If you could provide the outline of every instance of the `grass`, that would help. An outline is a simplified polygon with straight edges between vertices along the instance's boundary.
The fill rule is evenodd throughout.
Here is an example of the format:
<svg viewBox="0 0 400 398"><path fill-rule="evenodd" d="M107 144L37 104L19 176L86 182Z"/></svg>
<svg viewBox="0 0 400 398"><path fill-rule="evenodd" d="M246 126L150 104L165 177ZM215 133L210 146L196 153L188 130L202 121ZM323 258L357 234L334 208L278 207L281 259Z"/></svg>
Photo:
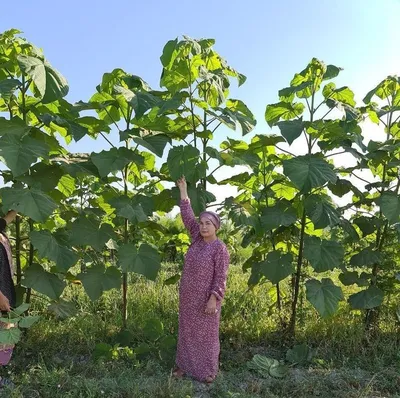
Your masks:
<svg viewBox="0 0 400 398"><path fill-rule="evenodd" d="M400 397L400 346L397 325L389 313L382 313L380 328L371 333L364 333L362 313L348 311L345 303L336 316L327 320L321 320L312 308L304 304L300 310L296 344L305 342L315 353L312 362L302 366L291 366L285 379L263 378L247 368L247 363L256 353L284 360L286 351L294 345L282 336L280 329L285 317L280 318L275 309L273 290L266 284L246 293L247 279L239 267L231 266L221 325L221 371L213 386L206 386L190 379L176 380L170 376L175 353L173 348L165 353L161 359L159 355L159 342L149 340L145 328L149 316L163 321L165 335L176 336L178 292L176 285L164 286L162 282L176 271L174 264L166 264L157 282L153 283L133 275L129 293L129 330L131 334L130 346L134 348L146 342L150 347L152 352L140 358L118 351L116 344L120 341L120 294L116 291L108 292L93 304L78 285L69 287L64 294L66 299L74 301L79 309L78 316L65 320L57 320L45 312L42 320L28 331L16 348L13 359L9 366L0 369L1 375L9 377L14 383L14 388L0 390L0 397L52 397L191 397L297 397ZM112 358L96 357L96 346L100 343L106 343L115 348L116 355ZM43 312L44 302L42 298L34 298L32 312Z"/></svg>

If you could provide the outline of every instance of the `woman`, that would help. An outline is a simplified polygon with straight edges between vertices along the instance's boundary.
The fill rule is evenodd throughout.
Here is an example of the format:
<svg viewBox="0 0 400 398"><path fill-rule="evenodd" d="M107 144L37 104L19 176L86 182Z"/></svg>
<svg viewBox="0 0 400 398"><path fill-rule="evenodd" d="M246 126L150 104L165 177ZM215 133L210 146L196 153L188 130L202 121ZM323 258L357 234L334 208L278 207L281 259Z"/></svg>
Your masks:
<svg viewBox="0 0 400 398"><path fill-rule="evenodd" d="M187 374L200 381L211 383L217 375L220 348L219 337L219 329L221 302L224 296L229 259L229 255L225 245L217 238L216 233L220 226L220 219L217 214L207 211L201 213L198 222L194 215L187 192L187 186L184 176L176 182L180 192L181 202L180 200L181 215L185 226L190 233L191 239L191 244L186 255L179 291L179 326L175 376L180 377Z"/></svg>
<svg viewBox="0 0 400 398"><path fill-rule="evenodd" d="M12 277L13 273L12 266L12 258L10 242L4 231L7 225L14 220L17 214L15 211L9 211L4 218L0 218L0 310L8 313L15 304L15 298L16 300L14 284ZM0 366L4 366L8 364L11 358L14 346L15 345L0 344ZM11 327L11 324L0 323L0 328L6 328ZM0 380L0 384L4 384L2 380Z"/></svg>

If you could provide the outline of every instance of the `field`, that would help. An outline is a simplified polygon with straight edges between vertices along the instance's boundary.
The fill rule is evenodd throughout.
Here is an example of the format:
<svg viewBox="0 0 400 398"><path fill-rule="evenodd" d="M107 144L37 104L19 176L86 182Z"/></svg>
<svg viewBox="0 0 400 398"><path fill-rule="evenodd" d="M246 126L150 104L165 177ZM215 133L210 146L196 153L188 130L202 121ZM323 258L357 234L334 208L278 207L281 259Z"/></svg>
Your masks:
<svg viewBox="0 0 400 398"><path fill-rule="evenodd" d="M97 352L96 345L106 343L114 347L120 340L120 295L113 291L107 292L98 302L92 303L78 286L71 287L65 294L70 296L79 308L78 316L60 322L46 316L29 330L18 346L11 364L2 371L14 382L14 388L0 390L3 397L165 397L324 397L396 397L400 389L400 356L398 332L394 326L386 326L365 338L362 316L354 312L340 311L331 319L321 320L310 306L303 308L296 343L305 343L315 352L309 364L290 366L288 374L282 379L260 376L248 368L247 363L256 353L283 360L292 343L283 339L279 331L279 320L276 315L270 315L270 301L267 284L246 293L248 279L239 266L231 266L221 325L221 372L212 387L188 379L176 380L170 376L174 350L170 350L160 359L156 343L149 340L143 332L147 318L157 318L162 321L165 334L176 336L177 320L177 285L163 286L163 280L174 272L175 265L165 264L155 284L137 276L131 281L129 293L130 312L128 329L134 338L128 345L133 349L144 343L150 344L152 351L139 359L121 344L108 359ZM34 297L34 310L42 312L44 298Z"/></svg>

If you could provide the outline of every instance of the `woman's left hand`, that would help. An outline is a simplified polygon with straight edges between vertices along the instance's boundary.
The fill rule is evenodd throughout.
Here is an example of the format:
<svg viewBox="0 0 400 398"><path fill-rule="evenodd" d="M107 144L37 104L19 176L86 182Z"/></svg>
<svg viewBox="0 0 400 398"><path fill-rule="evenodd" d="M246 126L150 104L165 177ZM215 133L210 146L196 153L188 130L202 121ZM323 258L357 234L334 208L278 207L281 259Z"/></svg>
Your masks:
<svg viewBox="0 0 400 398"><path fill-rule="evenodd" d="M209 315L212 315L218 312L216 304L217 300L216 298L212 293L206 305L205 313Z"/></svg>
<svg viewBox="0 0 400 398"><path fill-rule="evenodd" d="M11 210L4 216L4 220L5 220L7 224L11 224L9 223L13 222L17 215L17 212L13 210Z"/></svg>

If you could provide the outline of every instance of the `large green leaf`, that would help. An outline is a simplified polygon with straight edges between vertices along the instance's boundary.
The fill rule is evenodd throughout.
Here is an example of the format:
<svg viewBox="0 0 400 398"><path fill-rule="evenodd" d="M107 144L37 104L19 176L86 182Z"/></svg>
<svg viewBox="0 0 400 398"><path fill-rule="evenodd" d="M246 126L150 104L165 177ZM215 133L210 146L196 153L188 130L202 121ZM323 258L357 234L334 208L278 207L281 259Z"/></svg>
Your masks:
<svg viewBox="0 0 400 398"><path fill-rule="evenodd" d="M294 272L293 257L291 253L283 253L277 250L269 253L265 261L261 263L261 270L262 274L274 284L278 283Z"/></svg>
<svg viewBox="0 0 400 398"><path fill-rule="evenodd" d="M322 81L324 76L327 71L327 67L324 63L314 57L309 63L305 69L299 73L296 73L290 84L292 86L296 87L300 86L301 87L306 83L311 82L312 84L307 86L296 92L297 97L302 98L308 98L312 96L315 92L319 90Z"/></svg>
<svg viewBox="0 0 400 398"><path fill-rule="evenodd" d="M11 327L13 328L0 330L0 344L4 344L11 345L17 344L20 340L22 331L16 327Z"/></svg>
<svg viewBox="0 0 400 398"><path fill-rule="evenodd" d="M304 364L311 361L313 354L309 347L304 343L299 345L295 345L293 348L288 350L286 354L286 360L294 364Z"/></svg>
<svg viewBox="0 0 400 398"><path fill-rule="evenodd" d="M139 203L135 203L135 201L128 197L124 195L123 196L117 197L110 200L109 202L116 210L116 215L126 218L131 221L135 223L143 222L147 220L147 216L144 212L142 205Z"/></svg>
<svg viewBox="0 0 400 398"><path fill-rule="evenodd" d="M143 330L145 336L147 340L155 341L161 337L164 333L164 326L162 322L157 318L151 318L147 320Z"/></svg>
<svg viewBox="0 0 400 398"><path fill-rule="evenodd" d="M274 126L280 119L287 120L293 119L297 117L301 116L304 110L304 104L300 103L296 103L280 102L281 103L272 104L267 106L265 114L265 118L269 126Z"/></svg>
<svg viewBox="0 0 400 398"><path fill-rule="evenodd" d="M171 143L171 139L166 135L162 134L158 134L154 135L150 135L142 138L140 137L132 137L132 140L136 143L143 146L144 147L151 151L155 154L160 157L162 157L166 145Z"/></svg>
<svg viewBox="0 0 400 398"><path fill-rule="evenodd" d="M256 125L256 121L252 113L246 105L242 101L235 99L228 99L226 102L226 108L221 111L226 114L235 122L240 124L242 131L242 136L252 131Z"/></svg>
<svg viewBox="0 0 400 398"><path fill-rule="evenodd" d="M52 261L54 261L59 269L65 272L73 265L76 263L79 257L70 247L66 246L63 241L59 237L58 235L52 234L47 230L43 230L39 231L34 231L30 232L30 239L33 245L38 251L40 256L47 258Z"/></svg>
<svg viewBox="0 0 400 398"><path fill-rule="evenodd" d="M163 49L163 52L160 58L162 64L165 68L169 69L174 61L178 53L177 48L178 40L177 38L173 40L169 40L165 45Z"/></svg>
<svg viewBox="0 0 400 398"><path fill-rule="evenodd" d="M297 119L295 120L291 120L278 122L277 125L279 128L283 137L285 138L289 145L290 145L300 136L304 129L304 123L302 119Z"/></svg>
<svg viewBox="0 0 400 398"><path fill-rule="evenodd" d="M174 206L178 204L178 198L174 196L174 190L165 189L162 191L157 195L153 196L154 204L156 210L159 211L164 212L168 212L172 210Z"/></svg>
<svg viewBox="0 0 400 398"><path fill-rule="evenodd" d="M281 142L285 142L284 138L280 136L276 135L255 135L252 139L250 145L249 143L248 148L252 153L257 153L265 151L266 147L270 146L274 147L277 144Z"/></svg>
<svg viewBox="0 0 400 398"><path fill-rule="evenodd" d="M79 246L92 246L96 251L101 251L108 240L115 239L115 234L110 224L104 223L100 226L99 221L89 218L84 217L80 218L73 222L71 230L71 244Z"/></svg>
<svg viewBox="0 0 400 398"><path fill-rule="evenodd" d="M26 316L21 319L21 321L19 321L18 326L20 328L29 328L35 323L40 320L41 316L37 315L38 316Z"/></svg>
<svg viewBox="0 0 400 398"><path fill-rule="evenodd" d="M382 195L377 202L381 209L383 214L388 220L390 224L393 224L399 222L400 212L400 196L394 193L388 192Z"/></svg>
<svg viewBox="0 0 400 398"><path fill-rule="evenodd" d="M156 279L160 266L160 261L161 261L159 253L152 247L146 244L142 244L138 250L134 244L128 243L119 247L118 252L118 264L124 272L135 272L143 275L152 280Z"/></svg>
<svg viewBox="0 0 400 398"><path fill-rule="evenodd" d="M283 161L284 174L303 192L309 192L312 188L316 188L322 186L327 182L336 183L337 177L333 169L333 166L318 156L314 155L307 155L305 156L301 156Z"/></svg>
<svg viewBox="0 0 400 398"><path fill-rule="evenodd" d="M72 159L67 163L62 164L62 169L68 174L75 178L84 176L88 175L92 175L98 177L100 177L97 167L90 161L83 161L80 159Z"/></svg>
<svg viewBox="0 0 400 398"><path fill-rule="evenodd" d="M38 264L34 263L25 270L24 275L24 279L23 284L27 287L31 288L45 295L54 300L58 300L64 289L66 285L66 283L58 278L57 275L51 273L46 271Z"/></svg>
<svg viewBox="0 0 400 398"><path fill-rule="evenodd" d="M78 311L75 304L71 302L62 299L58 300L60 301L54 302L47 307L47 310L51 312L57 317L61 319L66 319L75 315L76 315L77 311Z"/></svg>
<svg viewBox="0 0 400 398"><path fill-rule="evenodd" d="M233 207L231 203L228 204L232 206L229 211L229 219L233 222L235 226L240 227L247 226L251 226L252 224L252 217L251 215L245 207L238 205ZM227 206L227 204L229 203L225 202Z"/></svg>
<svg viewBox="0 0 400 398"><path fill-rule="evenodd" d="M329 182L328 187L334 195L341 197L350 192L354 189L356 189L350 181L343 179L338 178L336 182L334 184L330 183Z"/></svg>
<svg viewBox="0 0 400 398"><path fill-rule="evenodd" d="M62 177L64 173L60 166L56 164L46 164L40 161L30 168L30 173L26 175L15 178L19 181L25 182L28 186L36 188L46 192L50 191L55 188Z"/></svg>
<svg viewBox="0 0 400 398"><path fill-rule="evenodd" d="M353 222L355 224L359 227L364 237L373 233L377 230L378 225L378 219L374 217L371 217L361 216L354 219Z"/></svg>
<svg viewBox="0 0 400 398"><path fill-rule="evenodd" d="M331 203L330 198L324 195L310 195L305 202L305 208L307 216L312 220L315 229L321 229L329 226L332 227L340 223L340 215L337 210L333 207Z"/></svg>
<svg viewBox="0 0 400 398"><path fill-rule="evenodd" d="M289 201L283 200L279 200L274 206L270 207L264 207L261 218L261 223L264 229L271 230L277 228L281 226L288 226L292 224L297 221L297 216L296 211Z"/></svg>
<svg viewBox="0 0 400 398"><path fill-rule="evenodd" d="M0 136L7 134L10 135L14 135L18 137L22 137L23 136L30 131L32 127L28 126L24 121L18 118L14 118L10 120L0 117Z"/></svg>
<svg viewBox="0 0 400 398"><path fill-rule="evenodd" d="M39 222L44 222L53 212L57 208L57 204L48 196L40 190L34 188L30 189L20 188L11 188L8 187L0 189L3 202L3 206L8 209L13 209Z"/></svg>
<svg viewBox="0 0 400 398"><path fill-rule="evenodd" d="M343 246L339 243L335 241L327 240L322 240L319 238L310 236L305 238L304 249L304 255L316 272L322 272L334 269L335 267L339 267L342 263L344 256L344 250Z"/></svg>
<svg viewBox="0 0 400 398"><path fill-rule="evenodd" d="M343 218L341 218L340 222L340 226L343 230L345 234L345 237L349 243L352 242L358 242L360 238L359 234L358 233L352 224L347 219Z"/></svg>
<svg viewBox="0 0 400 398"><path fill-rule="evenodd" d="M9 102L11 97L16 89L18 87L22 84L19 80L12 78L8 78L10 79L5 79L0 81L0 97L3 98L6 103L8 103Z"/></svg>
<svg viewBox="0 0 400 398"><path fill-rule="evenodd" d="M334 285L331 279L324 278L320 281L314 279L306 281L306 297L322 317L326 318L334 314L337 310L339 302L344 299L342 291L340 287Z"/></svg>
<svg viewBox="0 0 400 398"><path fill-rule="evenodd" d="M379 264L382 260L382 254L374 250L367 248L366 248L364 249L358 253L352 256L350 260L350 264L353 266L361 266L359 267L373 265L378 263Z"/></svg>
<svg viewBox="0 0 400 398"><path fill-rule="evenodd" d="M196 187L192 186L188 187L188 195L191 201L192 207L195 214L198 215L205 210L208 204L215 201L216 197L212 193L205 190L201 184ZM178 195L177 189L173 189L173 193L174 191L176 199Z"/></svg>
<svg viewBox="0 0 400 398"><path fill-rule="evenodd" d="M91 159L93 163L98 169L101 176L106 176L110 173L119 171L123 170L126 165L132 162L139 164L143 164L143 158L135 152L124 147L119 148L113 148L107 151L104 150L99 153L91 153Z"/></svg>
<svg viewBox="0 0 400 398"><path fill-rule="evenodd" d="M363 273L359 276L357 271L348 271L344 272L339 275L339 279L345 286L349 286L353 284L357 284L359 286L366 286L370 283L364 273Z"/></svg>
<svg viewBox="0 0 400 398"><path fill-rule="evenodd" d="M139 194L135 194L132 199L133 207L135 209L138 207L142 208L143 211L146 216L152 216L154 211L155 211L154 196L145 195Z"/></svg>
<svg viewBox="0 0 400 398"><path fill-rule="evenodd" d="M273 358L267 357L262 355L256 354L251 361L248 362L248 367L253 370L257 371L258 374L263 377L270 377L270 376L278 378L284 378L288 372L288 368L277 360Z"/></svg>
<svg viewBox="0 0 400 398"><path fill-rule="evenodd" d="M59 181L57 185L58 190L67 198L72 197L76 187L75 180L74 178L68 175L63 175Z"/></svg>
<svg viewBox="0 0 400 398"><path fill-rule="evenodd" d="M116 289L120 288L121 284L121 273L117 268L112 266L105 269L104 265L96 265L88 268L85 272L78 275L77 279L81 280L85 290L91 300L94 301L98 299L102 295L104 291L110 290L116 288Z"/></svg>
<svg viewBox="0 0 400 398"><path fill-rule="evenodd" d="M102 281L103 290L105 291L113 289L119 289L121 286L121 272L117 267L111 266L106 268L106 272L104 274L103 283Z"/></svg>
<svg viewBox="0 0 400 398"><path fill-rule="evenodd" d="M324 87L323 92L324 97L327 98L335 100L341 103L349 105L353 107L357 104L356 103L354 99L354 93L347 87L343 87L336 89L336 85L333 83L329 83Z"/></svg>
<svg viewBox="0 0 400 398"><path fill-rule="evenodd" d="M282 98L291 100L293 98L293 94L304 91L304 90L309 88L313 85L313 81L305 81L305 82L298 84L294 86L293 85L280 90L279 89L278 96Z"/></svg>
<svg viewBox="0 0 400 398"><path fill-rule="evenodd" d="M46 158L48 157L49 147L45 142L37 140L31 137L26 136L21 139L18 136L7 134L0 138L0 156L4 158L5 162L12 172L15 177L26 172L29 168L39 157Z"/></svg>
<svg viewBox="0 0 400 398"><path fill-rule="evenodd" d="M47 62L46 60L22 54L17 57L20 68L29 76L30 76L41 96L42 103L46 104L60 99L68 94L69 89L68 84L64 77Z"/></svg>
<svg viewBox="0 0 400 398"><path fill-rule="evenodd" d="M161 105L163 101L158 97L149 92L143 91L138 91L134 92L130 90L120 87L116 86L115 89L122 94L132 107L135 112L135 117L138 118L142 117L146 112L153 108Z"/></svg>
<svg viewBox="0 0 400 398"><path fill-rule="evenodd" d="M334 65L327 65L326 70L323 77L323 80L329 80L334 78L337 77L341 70L343 70L343 69Z"/></svg>
<svg viewBox="0 0 400 398"><path fill-rule="evenodd" d="M353 309L369 309L377 307L381 305L383 301L384 296L384 292L376 286L371 286L367 289L351 295L348 300L350 304Z"/></svg>
<svg viewBox="0 0 400 398"><path fill-rule="evenodd" d="M368 92L363 101L366 104L370 103L371 100L374 95L381 99L385 99L389 96L394 94L394 92L398 86L397 78L394 76L389 76L378 84L375 88Z"/></svg>
<svg viewBox="0 0 400 398"><path fill-rule="evenodd" d="M178 146L173 148L169 151L167 161L168 167L171 177L174 181L178 180L181 176L185 176L187 181L194 183L198 181L200 178L205 176L206 170L206 165L201 164L199 158L200 154L199 150L192 146L188 145L186 146Z"/></svg>

